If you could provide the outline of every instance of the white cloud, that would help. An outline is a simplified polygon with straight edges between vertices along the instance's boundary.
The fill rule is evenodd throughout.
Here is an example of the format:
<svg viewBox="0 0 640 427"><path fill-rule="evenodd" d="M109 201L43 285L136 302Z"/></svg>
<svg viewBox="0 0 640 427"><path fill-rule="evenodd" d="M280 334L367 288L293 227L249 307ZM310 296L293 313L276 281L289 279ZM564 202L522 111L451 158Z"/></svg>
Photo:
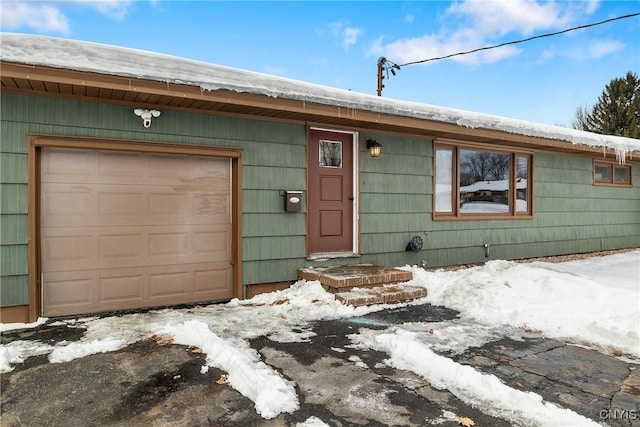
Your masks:
<svg viewBox="0 0 640 427"><path fill-rule="evenodd" d="M345 50L349 50L349 47L357 43L359 37L363 34L362 30L356 27L352 27L348 26L342 21L337 21L329 24L333 37L339 40Z"/></svg>
<svg viewBox="0 0 640 427"><path fill-rule="evenodd" d="M105 16L119 20L124 18L133 4L132 0L69 0L62 2L32 1L0 1L0 24L4 30L16 30L22 28L26 28L41 32L47 32L69 34L71 26L69 20L64 11L72 7L92 9Z"/></svg>
<svg viewBox="0 0 640 427"><path fill-rule="evenodd" d="M343 48L346 50L352 45L356 43L358 38L362 35L362 31L360 29L352 27L346 27L343 31Z"/></svg>
<svg viewBox="0 0 640 427"><path fill-rule="evenodd" d="M498 39L508 34L527 37L543 31L567 29L576 18L593 13L598 8L599 0L593 0L574 2L545 2L533 0L463 0L451 3L443 17L442 26L438 31L418 37L401 39L384 44L381 38L373 42L369 50L371 55L381 55L400 63L405 63L463 52L501 43ZM523 50L512 45L484 51L473 54L453 57L452 60L473 64L493 63L506 58L518 55Z"/></svg>
<svg viewBox="0 0 640 427"><path fill-rule="evenodd" d="M32 2L24 2L2 1L0 4L0 25L5 30L14 30L26 27L41 32L53 32L66 34L69 33L70 28L68 20L57 8L44 4Z"/></svg>
<svg viewBox="0 0 640 427"><path fill-rule="evenodd" d="M572 44L564 48L554 47L546 49L541 53L540 61L544 62L552 59L556 57L561 57L579 61L590 60L596 60L604 57L610 54L624 50L627 46L627 44L611 39L582 40L579 44Z"/></svg>
<svg viewBox="0 0 640 427"><path fill-rule="evenodd" d="M590 45L587 50L586 57L590 59L597 59L607 55L611 53L623 50L626 46L625 44L615 40L598 40Z"/></svg>
<svg viewBox="0 0 640 427"><path fill-rule="evenodd" d="M132 0L73 0L79 5L93 8L103 15L117 19L123 19L128 12L132 4Z"/></svg>
<svg viewBox="0 0 640 427"><path fill-rule="evenodd" d="M595 12L599 6L600 2L600 0L589 0L586 2L586 6L584 10L585 14L589 15Z"/></svg>
<svg viewBox="0 0 640 427"><path fill-rule="evenodd" d="M568 9L562 10L560 4L553 2L541 3L531 0L468 0L463 2L455 3L447 9L449 14L461 16L469 21L470 26L486 36L500 36L512 32L517 32L524 35L530 35L535 31L540 29L559 28L568 25L571 19Z"/></svg>
<svg viewBox="0 0 640 427"><path fill-rule="evenodd" d="M441 36L433 34L423 36L418 38L403 39L383 46L382 39L378 39L372 46L372 50L379 52L383 52L383 56L389 57L400 63L405 63L417 60L440 57L458 52L470 50L478 46L474 44L474 40L478 40L474 35L473 31L461 31L447 40L443 40ZM517 55L521 51L513 46L505 46L500 48L482 51L472 54L453 57L451 59L457 61L471 64L492 63L508 57Z"/></svg>

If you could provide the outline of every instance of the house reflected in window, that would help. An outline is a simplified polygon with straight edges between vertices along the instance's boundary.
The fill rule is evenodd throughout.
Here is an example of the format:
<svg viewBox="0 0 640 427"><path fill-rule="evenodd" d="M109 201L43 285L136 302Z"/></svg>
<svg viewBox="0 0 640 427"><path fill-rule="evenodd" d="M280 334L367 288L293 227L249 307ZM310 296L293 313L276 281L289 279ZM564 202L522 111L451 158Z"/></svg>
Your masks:
<svg viewBox="0 0 640 427"><path fill-rule="evenodd" d="M460 150L460 213L510 213L510 181L509 177L510 167L510 154L468 150Z"/></svg>

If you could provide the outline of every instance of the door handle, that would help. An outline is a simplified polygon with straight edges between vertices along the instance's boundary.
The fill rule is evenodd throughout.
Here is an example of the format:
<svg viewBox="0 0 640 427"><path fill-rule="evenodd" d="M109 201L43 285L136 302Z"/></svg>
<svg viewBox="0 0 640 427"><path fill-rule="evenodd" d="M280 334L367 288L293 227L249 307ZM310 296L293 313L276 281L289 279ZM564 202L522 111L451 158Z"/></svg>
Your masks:
<svg viewBox="0 0 640 427"><path fill-rule="evenodd" d="M347 198L352 201L356 198L352 195Z"/></svg>

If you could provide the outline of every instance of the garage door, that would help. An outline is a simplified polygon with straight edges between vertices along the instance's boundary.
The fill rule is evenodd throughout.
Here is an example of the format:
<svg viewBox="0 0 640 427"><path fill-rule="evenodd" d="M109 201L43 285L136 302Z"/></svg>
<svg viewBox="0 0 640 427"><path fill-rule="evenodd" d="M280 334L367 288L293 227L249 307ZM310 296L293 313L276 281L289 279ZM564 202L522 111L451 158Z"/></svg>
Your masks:
<svg viewBox="0 0 640 427"><path fill-rule="evenodd" d="M231 195L230 160L210 157L75 149L43 148L41 154L40 222L41 232L42 307L44 316L66 315L226 299L233 297Z"/></svg>

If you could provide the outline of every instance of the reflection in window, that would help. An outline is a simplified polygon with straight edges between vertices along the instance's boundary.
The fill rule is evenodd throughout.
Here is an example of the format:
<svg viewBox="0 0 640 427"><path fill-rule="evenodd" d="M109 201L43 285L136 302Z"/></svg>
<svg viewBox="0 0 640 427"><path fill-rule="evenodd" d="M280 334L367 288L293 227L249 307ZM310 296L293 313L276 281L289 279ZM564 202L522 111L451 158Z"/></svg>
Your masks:
<svg viewBox="0 0 640 427"><path fill-rule="evenodd" d="M436 212L442 212L444 213L453 211L452 188L453 170L452 172L453 160L453 150L446 148L436 149L436 172L437 170L435 187L436 197L435 208Z"/></svg>
<svg viewBox="0 0 640 427"><path fill-rule="evenodd" d="M510 189L510 155L501 153L467 150L460 150L460 213L510 213L510 199L509 195Z"/></svg>
<svg viewBox="0 0 640 427"><path fill-rule="evenodd" d="M463 218L476 219L481 216L487 218L525 216L530 217L532 213L532 180L533 156L520 152L479 148L469 145L456 145L449 143L437 143L435 147L434 160L434 218Z"/></svg>
<svg viewBox="0 0 640 427"><path fill-rule="evenodd" d="M614 183L625 184L630 184L630 167L625 166L623 167L616 167L618 166L614 167Z"/></svg>
<svg viewBox="0 0 640 427"><path fill-rule="evenodd" d="M529 157L524 157L516 156L516 212L529 212L529 196L530 192L528 187L529 165Z"/></svg>
<svg viewBox="0 0 640 427"><path fill-rule="evenodd" d="M596 164L595 169L595 180L598 182L607 182L605 183L611 182L611 165L602 165Z"/></svg>
<svg viewBox="0 0 640 427"><path fill-rule="evenodd" d="M337 141L319 140L319 163L320 167L329 167L342 168L342 142Z"/></svg>

